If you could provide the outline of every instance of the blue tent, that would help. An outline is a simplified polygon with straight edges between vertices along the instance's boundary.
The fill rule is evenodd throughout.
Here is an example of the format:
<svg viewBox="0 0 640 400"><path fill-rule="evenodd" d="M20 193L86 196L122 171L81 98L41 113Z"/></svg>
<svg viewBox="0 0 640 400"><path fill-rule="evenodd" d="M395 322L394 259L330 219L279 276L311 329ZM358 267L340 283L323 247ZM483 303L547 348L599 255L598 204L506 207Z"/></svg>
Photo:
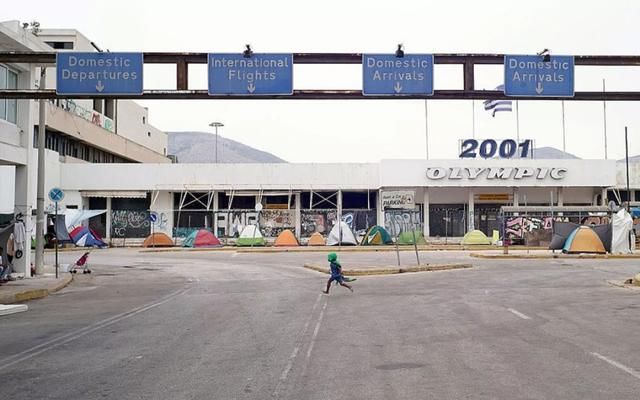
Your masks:
<svg viewBox="0 0 640 400"><path fill-rule="evenodd" d="M85 226L81 226L74 229L70 234L71 237L76 245L84 247L108 247L106 243L101 240L91 229Z"/></svg>

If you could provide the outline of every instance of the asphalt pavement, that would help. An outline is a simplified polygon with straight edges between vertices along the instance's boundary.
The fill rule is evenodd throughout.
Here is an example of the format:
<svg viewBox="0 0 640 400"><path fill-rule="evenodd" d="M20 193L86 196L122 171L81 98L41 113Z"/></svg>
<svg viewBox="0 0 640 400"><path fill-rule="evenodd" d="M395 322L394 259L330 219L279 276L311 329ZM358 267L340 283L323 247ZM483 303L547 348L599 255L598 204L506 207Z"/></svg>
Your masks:
<svg viewBox="0 0 640 400"><path fill-rule="evenodd" d="M623 280L640 271L634 260L474 260L464 251L420 253L422 263L471 262L472 269L361 277L354 283L355 293L334 286L328 296L320 294L328 276L301 267L305 262L325 263L326 253L257 254L241 253L141 253L132 248L92 252L92 275L79 275L68 287L42 300L29 302L29 312L0 317L0 368L2 399L495 399L637 399L640 392L640 357L637 334L640 329L640 291L608 285L607 280ZM339 255L344 266L396 264L395 253L347 253ZM402 252L402 265L416 265L415 253Z"/></svg>

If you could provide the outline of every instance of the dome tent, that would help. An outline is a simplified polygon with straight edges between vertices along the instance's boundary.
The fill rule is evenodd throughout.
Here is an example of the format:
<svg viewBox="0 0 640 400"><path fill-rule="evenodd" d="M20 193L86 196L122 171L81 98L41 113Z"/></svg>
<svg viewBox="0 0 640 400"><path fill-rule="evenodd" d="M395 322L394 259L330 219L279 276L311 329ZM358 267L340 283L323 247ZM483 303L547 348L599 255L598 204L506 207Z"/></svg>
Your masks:
<svg viewBox="0 0 640 400"><path fill-rule="evenodd" d="M344 221L339 221L341 222L335 224L330 233L327 239L327 245L331 246L338 245L357 245L357 241L353 233L349 227Z"/></svg>
<svg viewBox="0 0 640 400"><path fill-rule="evenodd" d="M290 247L299 246L299 242L291 230L285 228L278 236L275 241L274 245L278 247Z"/></svg>
<svg viewBox="0 0 640 400"><path fill-rule="evenodd" d="M246 225L235 244L239 247L265 246L265 241L260 231L256 225Z"/></svg>
<svg viewBox="0 0 640 400"><path fill-rule="evenodd" d="M377 245L392 244L393 242L391 237L387 231L382 227L377 225L370 228L362 239L361 245Z"/></svg>
<svg viewBox="0 0 640 400"><path fill-rule="evenodd" d="M223 245L219 240L213 233L209 231L204 229L199 229L201 230L194 231L185 239L183 243L183 247L199 248L208 247L222 247Z"/></svg>
<svg viewBox="0 0 640 400"><path fill-rule="evenodd" d="M161 232L157 232L150 235L145 239L143 243L143 247L170 247L174 245L173 241L166 234Z"/></svg>

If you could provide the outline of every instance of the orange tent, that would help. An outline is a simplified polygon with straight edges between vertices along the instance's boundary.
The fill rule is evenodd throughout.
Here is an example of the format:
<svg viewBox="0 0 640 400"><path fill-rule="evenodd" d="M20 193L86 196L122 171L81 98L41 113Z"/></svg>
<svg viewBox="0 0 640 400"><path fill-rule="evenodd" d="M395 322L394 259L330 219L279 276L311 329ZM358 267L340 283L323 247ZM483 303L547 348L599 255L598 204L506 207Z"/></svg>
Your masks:
<svg viewBox="0 0 640 400"><path fill-rule="evenodd" d="M174 246L173 240L164 233L158 232L160 233L154 233L150 235L145 239L143 243L143 247L169 247Z"/></svg>
<svg viewBox="0 0 640 400"><path fill-rule="evenodd" d="M325 240L319 232L315 232L317 233L312 234L308 242L309 247L310 246L325 246L326 244Z"/></svg>
<svg viewBox="0 0 640 400"><path fill-rule="evenodd" d="M291 230L287 229L285 229L280 233L275 242L275 246L299 246L299 244L295 236Z"/></svg>

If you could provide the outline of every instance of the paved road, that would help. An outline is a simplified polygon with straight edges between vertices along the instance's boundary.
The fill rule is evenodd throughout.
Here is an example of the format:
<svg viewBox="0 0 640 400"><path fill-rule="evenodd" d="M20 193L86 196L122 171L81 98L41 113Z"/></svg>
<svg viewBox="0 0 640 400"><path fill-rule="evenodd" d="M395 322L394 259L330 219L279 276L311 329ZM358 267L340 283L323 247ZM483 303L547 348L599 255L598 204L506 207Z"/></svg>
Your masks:
<svg viewBox="0 0 640 400"><path fill-rule="evenodd" d="M323 262L324 254L142 253L132 250L93 252L94 274L79 278L61 293L30 303L30 312L0 318L0 372L3 399L505 399L637 399L640 392L640 353L638 347L640 292L609 286L606 279L623 279L639 271L632 260L470 260L465 252L434 252L420 254L424 262L473 261L474 269L359 278L353 295L343 288L334 288L329 296L320 295L326 276L299 267L305 261ZM348 253L342 257L345 266L369 263L394 264L395 253ZM403 263L415 262L415 253L403 253Z"/></svg>

